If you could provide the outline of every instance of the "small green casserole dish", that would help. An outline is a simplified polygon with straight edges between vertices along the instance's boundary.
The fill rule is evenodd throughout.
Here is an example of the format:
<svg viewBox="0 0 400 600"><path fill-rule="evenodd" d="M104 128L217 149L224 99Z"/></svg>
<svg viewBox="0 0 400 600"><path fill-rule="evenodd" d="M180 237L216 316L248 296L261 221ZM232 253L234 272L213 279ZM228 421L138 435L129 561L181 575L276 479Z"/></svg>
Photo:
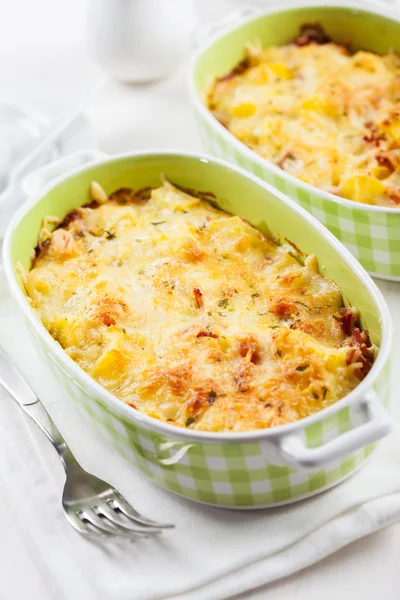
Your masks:
<svg viewBox="0 0 400 600"><path fill-rule="evenodd" d="M317 2L306 2L300 6L294 2L288 2L273 6L269 10L228 27L226 23L212 29L211 40L197 52L193 60L189 80L190 96L203 145L212 154L230 160L271 184L297 202L328 228L353 254L370 274L380 278L400 281L400 208L389 208L358 203L321 190L300 180L264 159L233 136L209 111L204 102L210 83L213 79L228 72L242 59L246 43L259 39L264 47L288 43L295 38L302 24L319 22L331 38L340 44L346 39L351 40L351 50L363 49L384 55L391 47L400 53L400 12L391 4L388 18L388 4L383 2L378 5L360 1L344 3L329 1Z"/></svg>

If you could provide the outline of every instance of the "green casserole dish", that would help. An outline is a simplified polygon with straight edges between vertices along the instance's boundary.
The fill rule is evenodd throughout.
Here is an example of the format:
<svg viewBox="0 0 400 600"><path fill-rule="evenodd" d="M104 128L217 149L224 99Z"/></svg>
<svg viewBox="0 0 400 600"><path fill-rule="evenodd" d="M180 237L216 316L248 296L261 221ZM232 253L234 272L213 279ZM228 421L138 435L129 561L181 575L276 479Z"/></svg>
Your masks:
<svg viewBox="0 0 400 600"><path fill-rule="evenodd" d="M388 4L383 2L378 5L365 2L306 2L300 6L294 2L280 3L255 16L249 17L238 23L213 28L210 40L196 53L191 66L189 81L190 96L203 145L212 154L230 160L271 184L301 205L329 229L353 254L370 274L380 278L400 281L400 208L391 208L362 204L336 196L303 182L264 159L242 143L218 122L205 105L205 97L212 79L228 72L243 58L244 47L248 42L259 39L264 47L288 43L295 38L302 24L319 22L333 40L341 44L346 39L351 41L351 50L363 49L384 55L391 47L400 53L400 12L390 3L390 17L386 16L388 12Z"/></svg>
<svg viewBox="0 0 400 600"><path fill-rule="evenodd" d="M159 485L186 498L219 506L251 508L292 502L321 491L341 481L356 470L373 450L376 441L391 431L391 421L388 415L389 381L392 329L387 305L373 281L346 249L315 219L271 186L238 168L204 155L155 151L123 155L86 163L94 157L88 152L62 160L30 176L27 184L31 197L15 216L7 232L4 244L4 266L10 290L20 309L38 352L62 389L66 391L77 409L112 447ZM184 187L214 193L220 208L244 217L261 230L288 238L305 252L317 254L321 273L333 279L340 287L346 301L359 309L363 326L369 329L372 342L380 349L370 372L352 392L333 405L305 419L279 427L241 433L211 433L176 427L148 416L125 404L103 388L77 365L51 336L36 315L23 291L16 267L19 261L28 270L42 220L47 215L62 216L88 201L90 184L94 179L109 193L119 187L141 188L158 185L161 171L170 180Z"/></svg>

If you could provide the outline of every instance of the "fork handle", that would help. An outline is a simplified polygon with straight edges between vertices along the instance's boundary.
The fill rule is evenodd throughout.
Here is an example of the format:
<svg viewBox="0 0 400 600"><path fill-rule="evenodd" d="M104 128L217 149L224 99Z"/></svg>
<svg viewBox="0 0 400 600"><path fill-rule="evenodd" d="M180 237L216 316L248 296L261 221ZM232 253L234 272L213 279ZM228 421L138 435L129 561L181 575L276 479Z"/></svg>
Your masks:
<svg viewBox="0 0 400 600"><path fill-rule="evenodd" d="M33 404L20 404L13 394L10 395L17 401L21 407L42 430L53 445L60 457L65 467L65 455L70 452L69 448L44 406L38 398Z"/></svg>
<svg viewBox="0 0 400 600"><path fill-rule="evenodd" d="M43 405L21 374L17 369L10 358L0 346L0 383L25 412L27 413L46 435L53 445L58 453L65 467L65 462L68 454L71 454L69 449L61 434Z"/></svg>

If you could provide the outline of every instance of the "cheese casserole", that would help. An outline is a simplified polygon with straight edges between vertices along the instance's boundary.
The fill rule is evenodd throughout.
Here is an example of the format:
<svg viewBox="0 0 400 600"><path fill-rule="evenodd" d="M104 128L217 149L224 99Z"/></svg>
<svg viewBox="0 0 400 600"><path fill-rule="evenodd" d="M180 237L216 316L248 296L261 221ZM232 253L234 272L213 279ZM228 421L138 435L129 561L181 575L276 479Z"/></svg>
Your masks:
<svg viewBox="0 0 400 600"><path fill-rule="evenodd" d="M341 293L335 283L319 274L316 257L301 258L293 245L272 240L241 218L214 208L200 193L180 190L165 180L161 188L136 192L124 187L108 197L98 184L92 184L93 202L68 214L61 223L49 216L43 223L30 272L20 271L31 304L50 333L76 362L105 388L130 406L160 420L182 427L216 432L245 431L281 425L305 417L335 402L353 389L370 369L374 352L366 331L360 331L356 310L343 307Z"/></svg>
<svg viewBox="0 0 400 600"><path fill-rule="evenodd" d="M331 42L319 24L303 25L299 36L294 42L282 46L263 49L259 43L248 44L244 59L229 73L215 80L207 97L207 105L215 117L237 138L264 158L303 181L326 191L357 202L394 208L400 206L400 59L393 50L383 57L364 50L351 54L346 46Z"/></svg>

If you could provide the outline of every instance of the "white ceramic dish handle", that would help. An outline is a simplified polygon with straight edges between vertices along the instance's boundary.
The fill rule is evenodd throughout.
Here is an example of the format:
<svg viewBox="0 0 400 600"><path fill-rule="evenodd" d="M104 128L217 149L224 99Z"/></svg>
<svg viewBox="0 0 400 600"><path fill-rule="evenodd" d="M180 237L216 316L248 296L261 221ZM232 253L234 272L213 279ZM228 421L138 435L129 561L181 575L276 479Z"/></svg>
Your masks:
<svg viewBox="0 0 400 600"><path fill-rule="evenodd" d="M393 423L388 413L378 399L375 393L371 391L357 403L357 408L365 412L367 416L367 421L315 448L307 448L304 439L304 429L292 434L283 435L276 444L277 456L277 464L282 466L289 465L297 470L315 470L355 452L384 437L392 431ZM176 442L166 441L159 444L157 451L159 463L165 466L169 466L179 463L190 449L196 445L183 442ZM322 421L327 417L322 411L320 417L313 423Z"/></svg>
<svg viewBox="0 0 400 600"><path fill-rule="evenodd" d="M157 452L158 454L163 453L170 451L170 455L166 457L160 456L158 459L159 463L165 466L170 466L179 463L190 449L196 445L194 444L187 444L180 442L166 441L162 442L158 445Z"/></svg>
<svg viewBox="0 0 400 600"><path fill-rule="evenodd" d="M50 163L43 167L32 172L25 177L22 182L21 187L24 193L29 197L35 195L47 184L54 179L73 169L91 162L103 159L108 155L97 150L88 149L77 152Z"/></svg>
<svg viewBox="0 0 400 600"><path fill-rule="evenodd" d="M364 409L367 415L367 421L362 424L315 448L308 448L305 444L304 437L298 433L282 436L279 441L279 453L289 465L296 469L305 469L310 470L319 468L334 460L340 459L382 438L392 431L393 424L392 420L374 392L369 392L358 404L359 409ZM327 418L322 411L320 417L317 422Z"/></svg>
<svg viewBox="0 0 400 600"><path fill-rule="evenodd" d="M255 16L258 12L251 8L244 7L227 15L227 16L202 27L193 37L193 44L195 48L198 48L209 41L213 37L220 33L224 29L231 26L236 22L238 23L247 17Z"/></svg>

